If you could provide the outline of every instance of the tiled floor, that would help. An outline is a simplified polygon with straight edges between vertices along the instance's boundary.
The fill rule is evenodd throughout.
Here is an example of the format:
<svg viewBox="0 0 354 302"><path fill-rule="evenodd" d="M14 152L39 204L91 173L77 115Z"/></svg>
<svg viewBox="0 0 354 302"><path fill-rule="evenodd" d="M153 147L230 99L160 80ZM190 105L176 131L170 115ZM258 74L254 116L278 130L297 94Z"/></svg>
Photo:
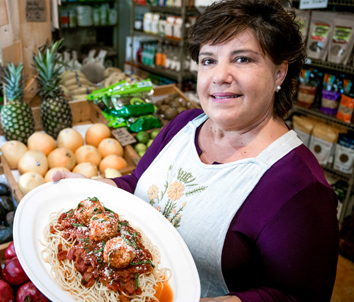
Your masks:
<svg viewBox="0 0 354 302"><path fill-rule="evenodd" d="M354 302L354 263L351 261L339 255L338 262L336 279L332 296L331 302Z"/></svg>

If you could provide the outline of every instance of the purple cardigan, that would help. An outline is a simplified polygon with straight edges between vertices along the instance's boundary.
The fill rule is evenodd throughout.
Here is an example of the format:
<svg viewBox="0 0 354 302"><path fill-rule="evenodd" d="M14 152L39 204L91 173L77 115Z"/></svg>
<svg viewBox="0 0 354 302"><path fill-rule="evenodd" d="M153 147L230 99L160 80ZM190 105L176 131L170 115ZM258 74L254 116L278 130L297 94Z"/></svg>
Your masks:
<svg viewBox="0 0 354 302"><path fill-rule="evenodd" d="M225 239L222 255L222 271L231 295L236 295L244 302L296 301L329 302L335 279L338 253L339 233L336 211L337 199L334 192L327 182L322 169L313 155L304 145L300 145L277 162L265 173L233 218ZM143 157L132 174L114 179L117 186L129 192L134 193L136 185L140 177L158 154L178 132L191 120L201 114L202 110L194 109L183 112L163 128ZM196 136L196 149L201 153Z"/></svg>

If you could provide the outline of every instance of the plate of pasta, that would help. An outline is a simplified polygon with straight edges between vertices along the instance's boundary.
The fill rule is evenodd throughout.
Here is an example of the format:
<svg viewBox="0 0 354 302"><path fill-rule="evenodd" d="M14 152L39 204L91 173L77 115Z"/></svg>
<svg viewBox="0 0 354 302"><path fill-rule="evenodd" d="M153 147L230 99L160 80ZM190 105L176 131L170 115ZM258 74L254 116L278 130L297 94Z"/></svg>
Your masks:
<svg viewBox="0 0 354 302"><path fill-rule="evenodd" d="M87 179L65 179L55 183L51 182L40 186L25 195L19 205L15 216L13 236L18 259L26 273L39 290L52 301L60 302L77 301L106 301L139 302L160 301L160 294L164 294L164 301L175 302L195 302L200 300L200 282L196 267L188 248L175 228L157 211L143 200L125 191L98 181Z"/></svg>

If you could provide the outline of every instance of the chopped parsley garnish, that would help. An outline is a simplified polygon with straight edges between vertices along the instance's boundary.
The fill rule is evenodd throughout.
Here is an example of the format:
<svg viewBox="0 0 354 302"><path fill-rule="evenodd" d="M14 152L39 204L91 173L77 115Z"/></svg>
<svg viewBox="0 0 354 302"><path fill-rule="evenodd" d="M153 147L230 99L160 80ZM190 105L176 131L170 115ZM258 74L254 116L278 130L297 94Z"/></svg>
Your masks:
<svg viewBox="0 0 354 302"><path fill-rule="evenodd" d="M122 286L124 286L124 283L122 279L120 278L117 279L120 280L122 282Z"/></svg>
<svg viewBox="0 0 354 302"><path fill-rule="evenodd" d="M148 264L150 264L154 269L155 267L155 266L151 261L149 258L147 261L142 261L134 263L132 262L129 264L133 265Z"/></svg>
<svg viewBox="0 0 354 302"><path fill-rule="evenodd" d="M87 252L88 254L89 252L89 250L87 246L86 247L84 243L84 248Z"/></svg>
<svg viewBox="0 0 354 302"><path fill-rule="evenodd" d="M98 198L96 197L91 197L93 198L87 197L87 200L92 201L98 201Z"/></svg>
<svg viewBox="0 0 354 302"><path fill-rule="evenodd" d="M73 214L73 209L64 213L67 214L66 219L65 217L63 220L69 219L67 218L73 217L74 213ZM72 214L70 216L68 214Z"/></svg>
<svg viewBox="0 0 354 302"><path fill-rule="evenodd" d="M138 272L136 272L135 275L135 291L138 287Z"/></svg>
<svg viewBox="0 0 354 302"><path fill-rule="evenodd" d="M115 214L117 214L115 212L109 209L104 206L103 208L107 211L112 213Z"/></svg>
<svg viewBox="0 0 354 302"><path fill-rule="evenodd" d="M88 238L82 239L83 238L79 238L79 240L84 242L87 243L88 243Z"/></svg>
<svg viewBox="0 0 354 302"><path fill-rule="evenodd" d="M110 265L110 256L112 252L113 254L114 250L113 250L109 252L107 258L108 256L108 268Z"/></svg>
<svg viewBox="0 0 354 302"><path fill-rule="evenodd" d="M95 212L99 211L98 210L95 206L94 211Z"/></svg>
<svg viewBox="0 0 354 302"><path fill-rule="evenodd" d="M109 284L112 285L114 280L112 279Z"/></svg>
<svg viewBox="0 0 354 302"><path fill-rule="evenodd" d="M122 225L126 226L129 224L127 223L123 223L125 222L118 221L118 230L120 234L121 231L121 227Z"/></svg>
<svg viewBox="0 0 354 302"><path fill-rule="evenodd" d="M98 220L99 218L95 216L95 217L92 218L92 220Z"/></svg>
<svg viewBox="0 0 354 302"><path fill-rule="evenodd" d="M79 227L83 226L83 224L73 223L71 224L75 227Z"/></svg>
<svg viewBox="0 0 354 302"><path fill-rule="evenodd" d="M124 235L121 236L125 242L129 245L132 245L128 239L126 239Z"/></svg>
<svg viewBox="0 0 354 302"><path fill-rule="evenodd" d="M99 220L100 223L108 221L105 219L101 219L103 220Z"/></svg>

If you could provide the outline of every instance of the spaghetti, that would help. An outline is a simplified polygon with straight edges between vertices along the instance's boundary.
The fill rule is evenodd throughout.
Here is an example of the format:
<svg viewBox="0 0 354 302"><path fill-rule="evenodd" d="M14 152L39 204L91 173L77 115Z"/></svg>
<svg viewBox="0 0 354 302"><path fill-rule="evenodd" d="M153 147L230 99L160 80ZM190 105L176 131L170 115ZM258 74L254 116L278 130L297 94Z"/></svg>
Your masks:
<svg viewBox="0 0 354 302"><path fill-rule="evenodd" d="M167 281L171 276L171 270L160 266L160 254L159 250L142 231L120 216L102 205L96 197L85 199L79 203L77 207L65 212L52 213L43 233L45 241L43 244L45 248L42 252L42 257L51 267L51 271L56 282L62 289L66 291L77 301L103 301L139 302L158 301L155 295L155 290L159 283Z"/></svg>

